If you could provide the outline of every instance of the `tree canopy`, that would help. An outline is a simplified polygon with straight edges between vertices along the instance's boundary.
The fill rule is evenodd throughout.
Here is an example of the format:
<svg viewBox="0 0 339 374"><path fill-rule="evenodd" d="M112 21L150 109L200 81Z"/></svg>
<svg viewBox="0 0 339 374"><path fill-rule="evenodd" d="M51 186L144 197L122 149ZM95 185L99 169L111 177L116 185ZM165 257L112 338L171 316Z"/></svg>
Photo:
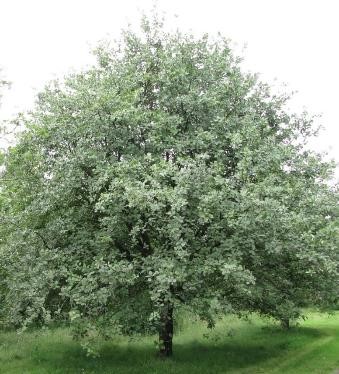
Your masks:
<svg viewBox="0 0 339 374"><path fill-rule="evenodd" d="M101 45L96 50L97 64L91 68L51 83L40 93L34 110L21 119L26 130L4 156L5 171L1 178L0 273L1 319L3 323L22 326L69 320L81 335L94 326L105 334L110 326L125 334L159 332L160 353L169 356L172 352L173 323L178 309L187 307L212 327L217 316L226 313L259 312L287 323L299 315L299 307L311 302L318 305L332 302L338 295L338 191L328 183L333 171L333 164L324 161L321 156L305 148L306 141L315 131L311 116L291 114L286 108L289 95L276 95L255 75L242 72L240 59L233 54L226 39L165 32L160 22L144 19L141 33L124 32L121 42L113 46Z"/></svg>

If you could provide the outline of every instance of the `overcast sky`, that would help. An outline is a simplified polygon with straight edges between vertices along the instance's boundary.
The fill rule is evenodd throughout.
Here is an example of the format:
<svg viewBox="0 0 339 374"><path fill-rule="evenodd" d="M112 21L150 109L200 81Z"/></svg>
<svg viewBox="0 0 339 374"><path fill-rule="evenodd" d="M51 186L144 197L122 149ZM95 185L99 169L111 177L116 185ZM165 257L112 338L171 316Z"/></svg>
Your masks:
<svg viewBox="0 0 339 374"><path fill-rule="evenodd" d="M244 68L261 74L261 78L273 84L287 83L289 90L298 91L292 103L293 109L298 110L305 108L310 112L323 115L319 121L324 127L322 134L312 145L318 151L328 151L330 156L339 162L338 140L339 136L338 116L339 58L338 43L339 31L339 1L335 0L196 0L158 0L158 9L167 13L169 27L192 31L198 34L206 32L213 34L219 31L233 40L239 52L245 43L247 47L243 54L245 58ZM34 97L47 81L56 77L61 77L72 69L76 70L92 63L92 57L89 52L98 40L108 37L118 37L120 29L128 24L137 25L140 19L140 11L147 11L155 4L152 0L0 0L0 65L6 78L12 82L12 89L4 94L0 118L5 118L20 110L29 109L34 101Z"/></svg>

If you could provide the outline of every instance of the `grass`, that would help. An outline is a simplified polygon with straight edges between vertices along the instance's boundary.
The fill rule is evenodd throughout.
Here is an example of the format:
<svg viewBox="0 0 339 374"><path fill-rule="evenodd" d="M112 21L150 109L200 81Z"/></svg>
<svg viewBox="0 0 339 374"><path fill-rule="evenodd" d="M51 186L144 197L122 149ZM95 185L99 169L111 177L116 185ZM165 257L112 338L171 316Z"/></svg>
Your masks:
<svg viewBox="0 0 339 374"><path fill-rule="evenodd" d="M308 373L339 373L339 312L333 315L310 313L309 318L298 327L285 332L272 322L253 317L248 321L228 317L218 323L214 330L208 330L201 323L186 319L184 326L177 334L174 341L174 358L167 360L162 360L155 355L154 337L146 337L133 341L117 336L113 341L107 342L102 341L98 343L100 358L88 357L78 343L74 342L66 329L59 329L18 334L14 332L0 332L0 374L92 374L147 373L172 374L263 373Z"/></svg>

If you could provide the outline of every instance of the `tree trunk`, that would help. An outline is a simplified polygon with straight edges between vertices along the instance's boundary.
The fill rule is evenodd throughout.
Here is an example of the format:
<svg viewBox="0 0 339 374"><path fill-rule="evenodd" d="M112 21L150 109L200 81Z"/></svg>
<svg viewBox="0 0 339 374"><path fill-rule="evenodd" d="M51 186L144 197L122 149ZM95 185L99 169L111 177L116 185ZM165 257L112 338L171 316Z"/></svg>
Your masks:
<svg viewBox="0 0 339 374"><path fill-rule="evenodd" d="M160 356L164 358L172 356L173 351L172 350L173 326L173 306L169 304L165 305L161 315L160 323L159 336L159 352Z"/></svg>
<svg viewBox="0 0 339 374"><path fill-rule="evenodd" d="M290 327L290 322L289 318L283 318L285 319L281 319L281 326L284 330L288 330Z"/></svg>

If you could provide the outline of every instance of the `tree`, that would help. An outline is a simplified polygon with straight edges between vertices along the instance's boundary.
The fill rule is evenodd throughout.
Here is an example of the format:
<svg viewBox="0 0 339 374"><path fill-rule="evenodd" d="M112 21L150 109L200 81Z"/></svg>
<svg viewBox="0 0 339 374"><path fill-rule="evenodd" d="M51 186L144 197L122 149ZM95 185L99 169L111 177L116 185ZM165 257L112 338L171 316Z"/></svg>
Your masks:
<svg viewBox="0 0 339 374"><path fill-rule="evenodd" d="M334 166L323 161L319 155L305 150L304 143L314 132L311 117L289 114L285 108L288 96L271 95L270 89L253 75L242 73L239 59L233 55L226 39L211 40L208 36L197 39L190 35L165 33L159 21L150 22L145 19L142 25L143 35L124 31L122 43L112 48L102 45L96 51L97 65L88 70L51 83L39 96L36 108L23 119L26 131L6 155L2 195L5 234L1 243L1 258L6 274L2 281L3 297L2 314L4 322L19 325L69 319L81 336L93 325L106 332L111 325L123 333L158 332L160 353L164 356L172 355L173 324L177 310L184 305L213 327L216 315L256 311L286 321L297 315L296 308L309 301L321 304L337 295L338 268L337 191L327 184Z"/></svg>

